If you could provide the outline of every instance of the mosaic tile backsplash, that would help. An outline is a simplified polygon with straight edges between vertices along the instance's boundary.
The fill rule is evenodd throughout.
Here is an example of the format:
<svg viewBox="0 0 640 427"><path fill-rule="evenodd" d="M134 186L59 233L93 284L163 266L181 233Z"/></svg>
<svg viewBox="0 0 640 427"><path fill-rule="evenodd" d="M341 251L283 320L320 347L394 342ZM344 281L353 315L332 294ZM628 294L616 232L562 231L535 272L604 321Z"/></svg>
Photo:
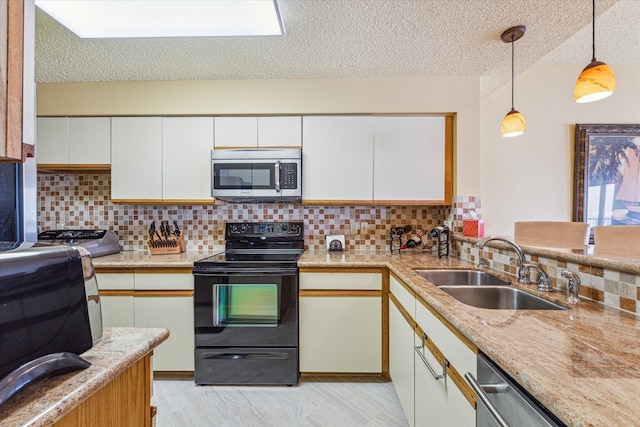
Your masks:
<svg viewBox="0 0 640 427"><path fill-rule="evenodd" d="M188 250L208 250L224 244L224 223L234 221L305 221L305 247L309 250L324 249L326 235L345 234L346 250L388 250L390 228L410 224L416 229L430 230L447 219L451 219L451 206L414 207L392 206L307 206L299 204L226 204L204 205L132 205L111 203L110 196L111 179L109 173L42 173L38 173L38 223L40 231L63 228L78 228L111 229L117 234L124 250L147 250L145 239L150 221L177 220L186 236Z"/></svg>
<svg viewBox="0 0 640 427"><path fill-rule="evenodd" d="M565 269L577 273L581 280L580 293L581 297L600 302L606 305L640 315L640 276L628 273L606 269L594 266L585 265L534 255L524 254L528 263L541 266L552 278L554 288L564 293L567 288L567 280L560 275L561 271ZM453 255L477 264L482 256L485 264L490 268L516 277L517 267L515 262L516 258L513 251L509 249L502 249L486 246L481 250L471 243L458 240L454 240L452 250Z"/></svg>

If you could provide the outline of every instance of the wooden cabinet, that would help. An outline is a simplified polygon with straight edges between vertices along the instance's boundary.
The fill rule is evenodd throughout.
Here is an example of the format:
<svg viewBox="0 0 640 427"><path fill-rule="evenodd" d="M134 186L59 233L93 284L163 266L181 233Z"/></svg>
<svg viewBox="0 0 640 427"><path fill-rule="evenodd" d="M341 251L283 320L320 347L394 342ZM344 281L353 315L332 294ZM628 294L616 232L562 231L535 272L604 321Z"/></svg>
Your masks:
<svg viewBox="0 0 640 427"><path fill-rule="evenodd" d="M40 168L71 169L81 168L86 169L100 169L109 170L111 161L111 119L107 117L38 117L37 122L37 162Z"/></svg>
<svg viewBox="0 0 640 427"><path fill-rule="evenodd" d="M394 276L390 274L389 305L389 373L408 422L410 426L414 426L414 378L415 374L414 365L414 337L415 297L412 291L408 290Z"/></svg>
<svg viewBox="0 0 640 427"><path fill-rule="evenodd" d="M152 393L151 362L151 354L148 354L97 391L54 424L57 427L71 427L90 426L95 427L128 426L152 427L152 412L156 412L154 406L153 410L150 403Z"/></svg>
<svg viewBox="0 0 640 427"><path fill-rule="evenodd" d="M112 158L112 200L116 203L172 203L188 201L192 203L214 203L211 194L211 177L210 154L213 147L213 117L184 117L180 118L144 117L113 117L112 122L112 138L111 142Z"/></svg>
<svg viewBox="0 0 640 427"><path fill-rule="evenodd" d="M3 78L0 84L0 92L2 96L0 103L0 114L2 121L0 128L0 160L9 161L23 161L23 141L33 145L34 140L28 141L23 139L23 126L33 126L32 122L22 123L26 111L23 107L23 100L33 107L33 99L24 99L23 89L25 85L34 85L34 81L24 82L25 75L33 77L33 71L25 73L24 67L33 67L32 33L25 35L25 31L34 32L34 25L33 2L25 2L21 0L2 1L3 6L0 10L0 22L3 33L1 40L3 55L0 55L0 66ZM29 42L29 47L25 50L25 41ZM31 136L33 131L24 133ZM25 22L25 18L29 19L29 22Z"/></svg>
<svg viewBox="0 0 640 427"><path fill-rule="evenodd" d="M265 116L258 117L253 116L249 117L215 117L215 148L250 148L301 147L301 116Z"/></svg>
<svg viewBox="0 0 640 427"><path fill-rule="evenodd" d="M299 315L300 323L300 371L304 373L382 373L382 308L381 303L382 271L377 269L303 269L300 274L300 311Z"/></svg>
<svg viewBox="0 0 640 427"><path fill-rule="evenodd" d="M401 203L407 205L450 204L452 195L453 161L452 153L453 145L452 136L453 122L451 117L401 116L304 116L303 150L304 161L303 174L303 199L305 203L356 203L385 205Z"/></svg>
<svg viewBox="0 0 640 427"><path fill-rule="evenodd" d="M103 321L104 326L145 327L160 327L169 329L171 336L154 350L154 369L160 371L193 371L194 367L193 277L190 269L184 269L176 272L174 268L164 272L160 269L147 270L143 269L135 270L103 270L98 272L97 277L100 293Z"/></svg>
<svg viewBox="0 0 640 427"><path fill-rule="evenodd" d="M370 116L304 116L303 121L303 192L302 197L304 203L320 203L331 202L371 204L373 200L373 144L375 128L374 118Z"/></svg>

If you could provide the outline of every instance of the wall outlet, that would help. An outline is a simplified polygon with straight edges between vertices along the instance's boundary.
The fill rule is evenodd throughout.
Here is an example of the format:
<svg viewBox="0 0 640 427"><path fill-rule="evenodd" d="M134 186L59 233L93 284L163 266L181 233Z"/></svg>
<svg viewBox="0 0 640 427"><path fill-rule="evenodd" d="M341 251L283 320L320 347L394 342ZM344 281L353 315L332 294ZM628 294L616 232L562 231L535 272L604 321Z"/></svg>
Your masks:
<svg viewBox="0 0 640 427"><path fill-rule="evenodd" d="M363 234L367 234L369 231L369 223L367 222L361 222L360 225L360 232Z"/></svg>
<svg viewBox="0 0 640 427"><path fill-rule="evenodd" d="M359 223L355 222L351 222L350 225L350 234L354 235L359 233L360 225Z"/></svg>

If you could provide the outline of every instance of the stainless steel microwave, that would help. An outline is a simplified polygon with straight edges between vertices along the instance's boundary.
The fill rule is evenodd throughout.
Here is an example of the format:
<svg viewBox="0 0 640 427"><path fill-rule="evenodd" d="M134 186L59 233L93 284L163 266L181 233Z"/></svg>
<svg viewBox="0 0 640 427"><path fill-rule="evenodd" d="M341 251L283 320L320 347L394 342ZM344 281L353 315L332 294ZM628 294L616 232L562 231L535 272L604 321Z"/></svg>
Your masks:
<svg viewBox="0 0 640 427"><path fill-rule="evenodd" d="M217 199L235 202L301 202L301 149L213 149L211 158L212 166L212 196Z"/></svg>

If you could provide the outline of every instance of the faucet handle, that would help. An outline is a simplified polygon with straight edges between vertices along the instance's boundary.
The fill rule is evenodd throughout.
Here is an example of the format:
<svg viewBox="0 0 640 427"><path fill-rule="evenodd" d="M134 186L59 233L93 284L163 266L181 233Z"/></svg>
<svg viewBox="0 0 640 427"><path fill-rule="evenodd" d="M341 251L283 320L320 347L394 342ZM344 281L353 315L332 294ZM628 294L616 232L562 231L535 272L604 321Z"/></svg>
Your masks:
<svg viewBox="0 0 640 427"><path fill-rule="evenodd" d="M567 292L567 296L566 300L571 304L575 304L579 303L579 291L581 283L580 277L575 273L568 270L561 270L561 276L568 279Z"/></svg>
<svg viewBox="0 0 640 427"><path fill-rule="evenodd" d="M538 273L538 277L537 282L538 284L537 289L540 291L549 292L553 291L553 286L551 277L541 268L535 265L529 265L529 268L535 269Z"/></svg>

